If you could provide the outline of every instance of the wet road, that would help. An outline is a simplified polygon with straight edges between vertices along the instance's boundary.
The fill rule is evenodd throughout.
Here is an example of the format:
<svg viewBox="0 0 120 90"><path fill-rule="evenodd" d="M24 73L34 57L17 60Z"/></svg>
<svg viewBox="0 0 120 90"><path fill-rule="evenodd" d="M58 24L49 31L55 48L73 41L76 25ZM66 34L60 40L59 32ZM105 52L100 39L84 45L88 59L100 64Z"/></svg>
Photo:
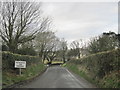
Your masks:
<svg viewBox="0 0 120 90"><path fill-rule="evenodd" d="M69 71L67 71L69 70L63 67L57 66L52 66L48 68L42 75L38 77L34 80L26 85L22 86L22 88L94 88L94 86L82 78L81 78L74 74Z"/></svg>

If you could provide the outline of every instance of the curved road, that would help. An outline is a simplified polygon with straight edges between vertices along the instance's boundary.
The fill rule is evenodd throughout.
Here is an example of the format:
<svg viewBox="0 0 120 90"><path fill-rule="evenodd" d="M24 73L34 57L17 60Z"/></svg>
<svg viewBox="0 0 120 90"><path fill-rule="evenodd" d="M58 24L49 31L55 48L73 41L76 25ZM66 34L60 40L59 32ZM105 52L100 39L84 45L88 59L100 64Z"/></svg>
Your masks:
<svg viewBox="0 0 120 90"><path fill-rule="evenodd" d="M79 77L69 71L67 71L69 70L63 67L57 66L52 66L48 68L45 72L46 73L44 73L40 76L36 78L36 79L31 82L27 83L28 84L21 87L23 88L94 88L94 86L82 78Z"/></svg>

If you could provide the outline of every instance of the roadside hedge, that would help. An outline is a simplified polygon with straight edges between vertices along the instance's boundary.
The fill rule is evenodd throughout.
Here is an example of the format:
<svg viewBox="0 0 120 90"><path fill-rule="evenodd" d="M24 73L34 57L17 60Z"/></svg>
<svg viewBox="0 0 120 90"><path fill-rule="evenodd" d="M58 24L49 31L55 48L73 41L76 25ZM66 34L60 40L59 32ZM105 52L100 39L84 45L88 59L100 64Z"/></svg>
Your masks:
<svg viewBox="0 0 120 90"><path fill-rule="evenodd" d="M90 56L85 57L78 60L72 60L68 63L73 63L77 65L81 65L83 66L89 71L94 74L94 77L98 78L102 78L107 74L111 73L113 71L119 71L120 69L119 64L120 66L120 49L116 49L118 50L113 50L105 52L102 52L90 55Z"/></svg>
<svg viewBox="0 0 120 90"><path fill-rule="evenodd" d="M84 78L90 82L94 84L98 87L103 88L120 88L120 49L115 49L117 50L114 50L103 52L98 53L90 55L86 57L84 57L80 59L71 60L68 62L67 62L65 66L69 69L73 71L75 73L79 75Z"/></svg>
<svg viewBox="0 0 120 90"><path fill-rule="evenodd" d="M12 54L14 53L4 51L3 53L2 51L2 70L5 70L14 69L14 65L15 61L26 61L27 65L28 66L32 64L38 63L40 60L40 58L36 56L23 55L17 54Z"/></svg>

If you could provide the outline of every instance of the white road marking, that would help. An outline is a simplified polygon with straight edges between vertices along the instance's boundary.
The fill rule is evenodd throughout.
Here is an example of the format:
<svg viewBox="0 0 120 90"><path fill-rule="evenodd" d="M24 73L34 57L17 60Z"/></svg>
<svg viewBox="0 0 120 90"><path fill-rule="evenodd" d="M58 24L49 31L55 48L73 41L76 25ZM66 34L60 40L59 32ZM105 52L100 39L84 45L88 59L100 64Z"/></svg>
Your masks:
<svg viewBox="0 0 120 90"><path fill-rule="evenodd" d="M67 68L66 70L71 76L73 78L77 81L76 82L84 88L86 86L82 86L84 85L72 74Z"/></svg>

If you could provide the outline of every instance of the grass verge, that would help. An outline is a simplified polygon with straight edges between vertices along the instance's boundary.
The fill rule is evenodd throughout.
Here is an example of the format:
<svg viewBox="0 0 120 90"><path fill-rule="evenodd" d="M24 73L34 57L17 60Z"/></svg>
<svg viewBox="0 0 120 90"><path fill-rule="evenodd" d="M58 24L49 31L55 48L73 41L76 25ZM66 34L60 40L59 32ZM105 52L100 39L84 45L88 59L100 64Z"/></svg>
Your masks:
<svg viewBox="0 0 120 90"><path fill-rule="evenodd" d="M21 76L14 71L12 70L8 72L9 71L3 71L2 76L3 81L2 79L3 88L5 88L16 83L27 80L31 79L37 76L44 70L45 70L45 66L40 62L36 63L38 64L33 64L27 67L26 69L22 69L22 75Z"/></svg>
<svg viewBox="0 0 120 90"><path fill-rule="evenodd" d="M88 81L92 83L96 86L97 86L96 82L98 82L93 79L95 78L91 78L92 76L92 74L87 71L84 67L77 65L69 63L65 64L62 65L65 67L66 67L74 73L84 78Z"/></svg>
<svg viewBox="0 0 120 90"><path fill-rule="evenodd" d="M71 63L67 63L62 65L65 67L66 67L73 72L80 76L84 78L93 84L97 86L95 87L104 88L120 88L120 81L119 80L120 76L118 72L111 72L111 74L107 75L104 77L100 79L101 78L95 78L93 74L92 76L92 73L91 73L83 67L82 66Z"/></svg>

